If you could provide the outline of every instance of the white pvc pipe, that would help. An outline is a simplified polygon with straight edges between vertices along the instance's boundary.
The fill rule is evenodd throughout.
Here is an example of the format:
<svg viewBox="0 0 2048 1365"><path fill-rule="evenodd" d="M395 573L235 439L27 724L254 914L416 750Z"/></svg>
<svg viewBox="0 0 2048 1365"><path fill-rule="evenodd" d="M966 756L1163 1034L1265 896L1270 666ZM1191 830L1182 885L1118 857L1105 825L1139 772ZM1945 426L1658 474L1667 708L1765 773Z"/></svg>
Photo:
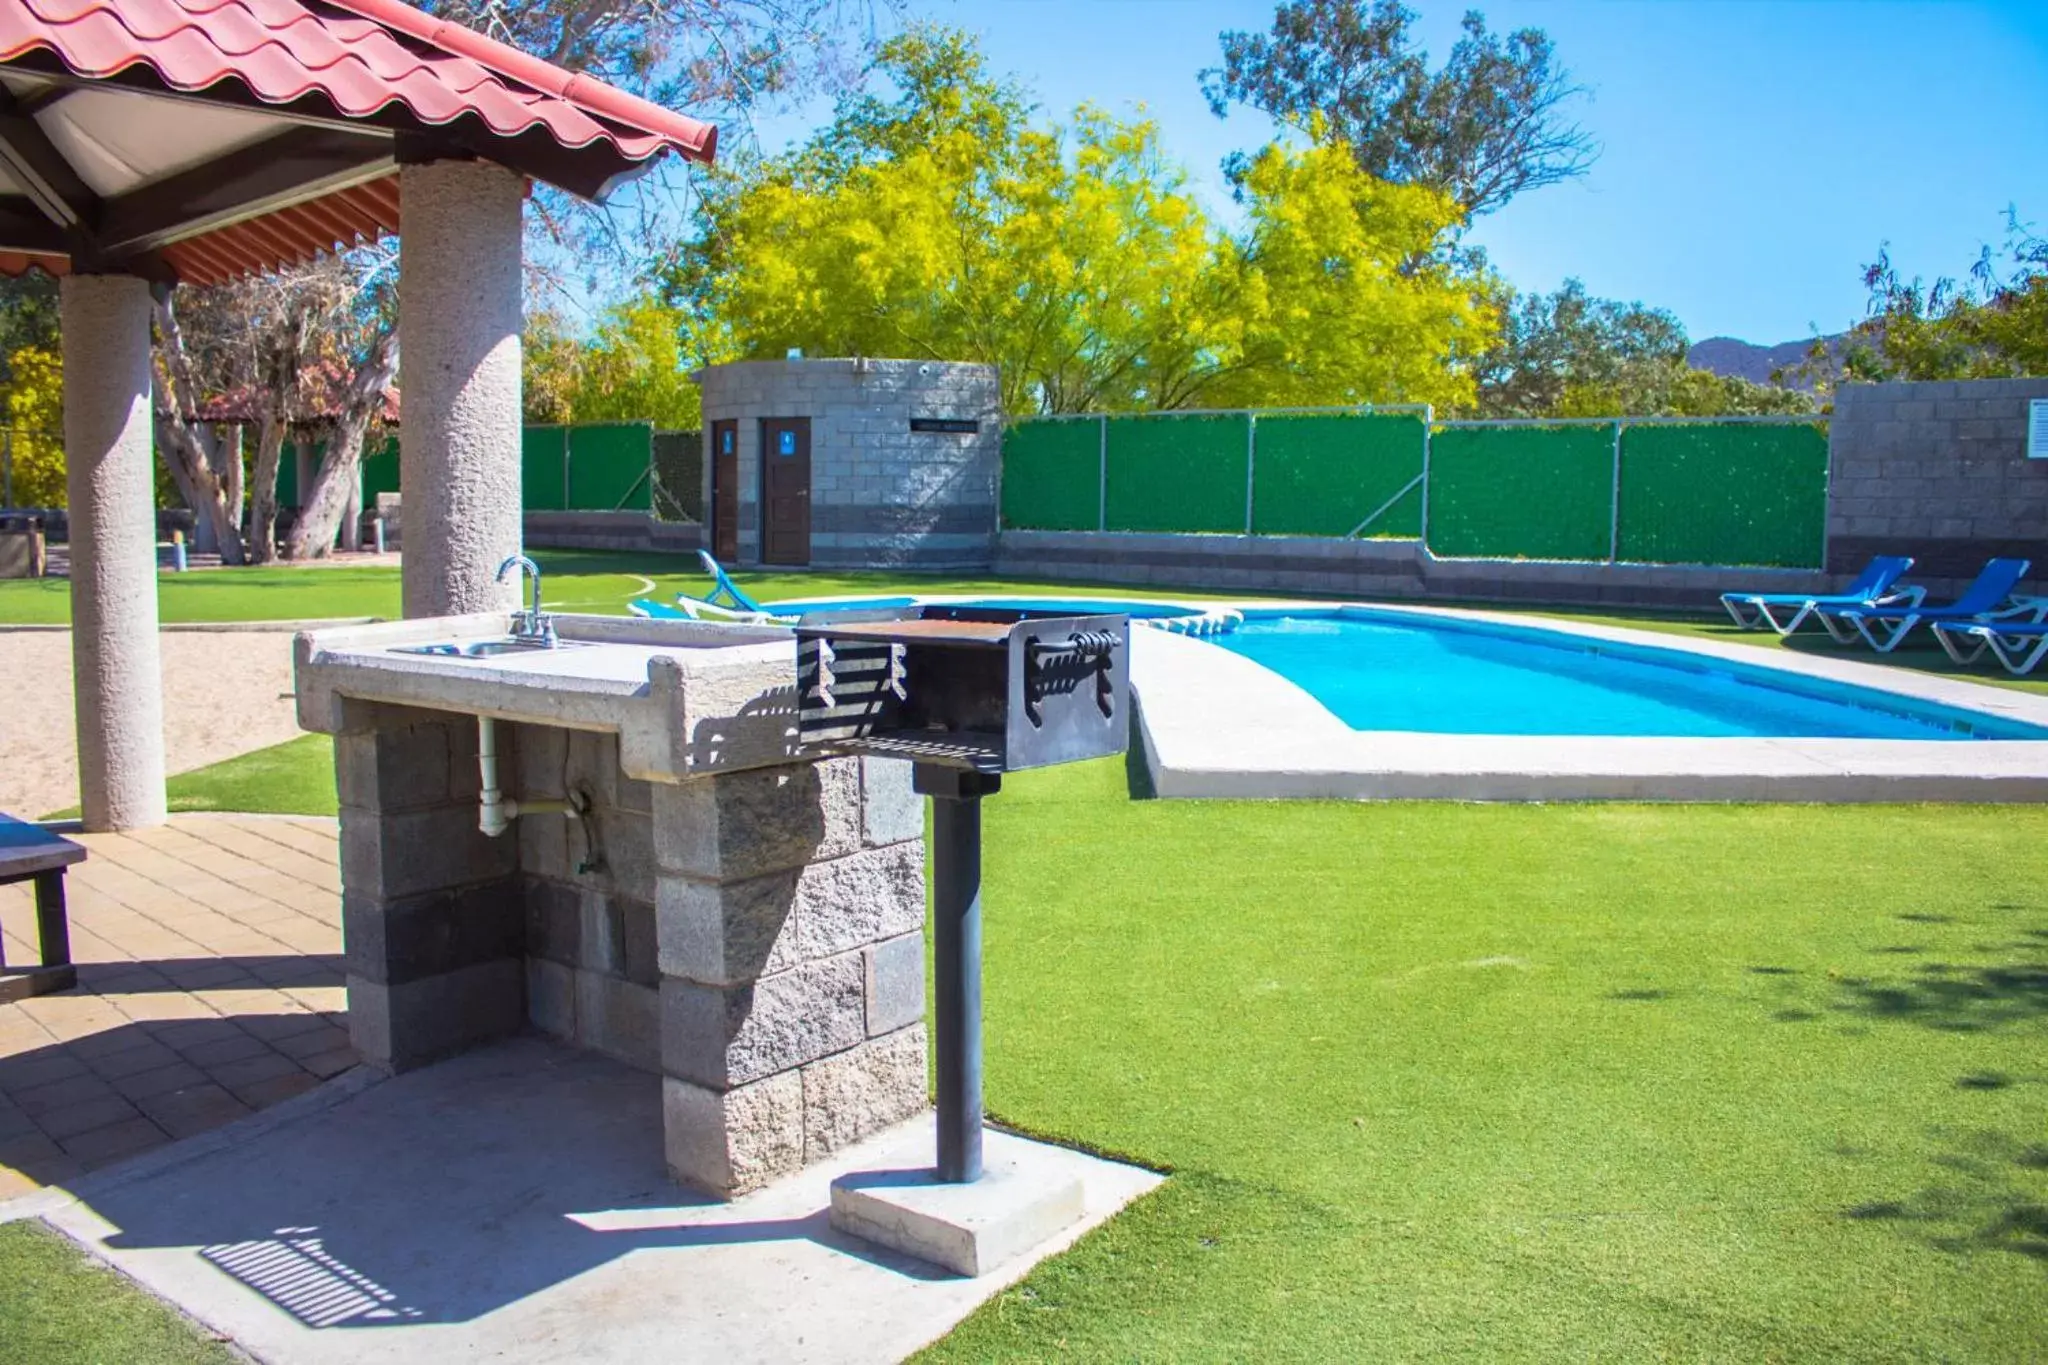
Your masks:
<svg viewBox="0 0 2048 1365"><path fill-rule="evenodd" d="M479 829L489 837L498 837L508 830L512 821L523 815L542 814L578 815L576 807L567 800L539 800L522 802L504 795L499 785L498 760L494 717L478 716L478 755L480 780Z"/></svg>
<svg viewBox="0 0 2048 1365"><path fill-rule="evenodd" d="M504 800L499 785L494 718L481 715L478 719L478 744L481 787L479 814L479 829L488 836L495 837L503 834L517 814L516 803Z"/></svg>

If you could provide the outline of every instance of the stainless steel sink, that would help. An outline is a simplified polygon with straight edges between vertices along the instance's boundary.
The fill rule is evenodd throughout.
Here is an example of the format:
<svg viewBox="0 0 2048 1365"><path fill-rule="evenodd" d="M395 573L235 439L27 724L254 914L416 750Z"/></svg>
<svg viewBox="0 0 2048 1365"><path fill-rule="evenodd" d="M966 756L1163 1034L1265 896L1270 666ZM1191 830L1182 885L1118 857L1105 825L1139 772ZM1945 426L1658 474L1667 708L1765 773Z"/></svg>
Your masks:
<svg viewBox="0 0 2048 1365"><path fill-rule="evenodd" d="M549 642L526 640L512 637L476 641L441 643L396 647L391 652L437 657L481 659L510 654L521 654L582 647L583 642L565 641Z"/></svg>

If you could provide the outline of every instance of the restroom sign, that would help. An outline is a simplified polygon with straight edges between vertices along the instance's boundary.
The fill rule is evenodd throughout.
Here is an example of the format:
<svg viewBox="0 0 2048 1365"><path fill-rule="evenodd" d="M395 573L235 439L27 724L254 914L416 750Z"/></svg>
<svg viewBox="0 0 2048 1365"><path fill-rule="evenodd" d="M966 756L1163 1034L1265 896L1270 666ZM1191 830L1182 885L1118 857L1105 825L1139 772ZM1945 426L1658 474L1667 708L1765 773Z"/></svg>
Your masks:
<svg viewBox="0 0 2048 1365"><path fill-rule="evenodd" d="M2027 457L2033 459L2048 459L2048 399L2037 398L2030 400L2027 445Z"/></svg>
<svg viewBox="0 0 2048 1365"><path fill-rule="evenodd" d="M784 430L777 433L777 454L783 456L794 456L797 451L796 433L791 430Z"/></svg>

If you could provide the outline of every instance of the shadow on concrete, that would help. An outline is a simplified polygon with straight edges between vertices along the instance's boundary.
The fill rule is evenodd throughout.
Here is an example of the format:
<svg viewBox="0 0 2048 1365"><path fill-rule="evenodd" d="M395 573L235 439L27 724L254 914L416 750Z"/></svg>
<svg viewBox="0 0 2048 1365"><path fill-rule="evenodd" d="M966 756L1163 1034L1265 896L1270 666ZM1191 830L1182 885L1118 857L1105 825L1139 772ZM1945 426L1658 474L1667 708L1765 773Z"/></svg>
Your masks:
<svg viewBox="0 0 2048 1365"><path fill-rule="evenodd" d="M344 957L339 954L280 954L161 959L78 964L80 987L85 992L103 995L174 992L214 989L338 986L345 984Z"/></svg>
<svg viewBox="0 0 2048 1365"><path fill-rule="evenodd" d="M323 1077L307 1065L310 1060L328 1075L353 1060L328 1065L341 1045L333 1039L336 1015L310 1013L215 1016L133 1022L0 1058L0 1163L41 1184L62 1183L178 1139L206 1132L315 1087Z"/></svg>
<svg viewBox="0 0 2048 1365"><path fill-rule="evenodd" d="M592 1054L529 1036L496 1044L371 1087L323 1111L155 1175L76 1191L85 1204L120 1230L105 1240L111 1249L195 1248L206 1263L310 1327L339 1328L469 1321L638 1251L751 1244L805 1241L918 1278L943 1278L943 1273L832 1231L825 1206L795 1210L729 1205L691 1193L671 1180L663 1160L659 1079Z"/></svg>

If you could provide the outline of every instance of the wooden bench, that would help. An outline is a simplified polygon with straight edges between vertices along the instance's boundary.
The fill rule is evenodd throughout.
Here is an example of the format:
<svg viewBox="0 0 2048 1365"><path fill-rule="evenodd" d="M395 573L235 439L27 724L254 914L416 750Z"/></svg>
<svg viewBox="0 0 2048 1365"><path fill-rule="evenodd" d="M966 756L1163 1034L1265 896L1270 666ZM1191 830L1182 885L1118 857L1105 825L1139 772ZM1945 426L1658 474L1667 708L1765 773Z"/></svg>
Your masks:
<svg viewBox="0 0 2048 1365"><path fill-rule="evenodd" d="M68 867L87 858L87 848L40 827L0 813L0 886L28 880L34 881L41 966L9 967L5 960L4 940L0 940L0 1004L75 987L77 971L71 962L63 878Z"/></svg>

